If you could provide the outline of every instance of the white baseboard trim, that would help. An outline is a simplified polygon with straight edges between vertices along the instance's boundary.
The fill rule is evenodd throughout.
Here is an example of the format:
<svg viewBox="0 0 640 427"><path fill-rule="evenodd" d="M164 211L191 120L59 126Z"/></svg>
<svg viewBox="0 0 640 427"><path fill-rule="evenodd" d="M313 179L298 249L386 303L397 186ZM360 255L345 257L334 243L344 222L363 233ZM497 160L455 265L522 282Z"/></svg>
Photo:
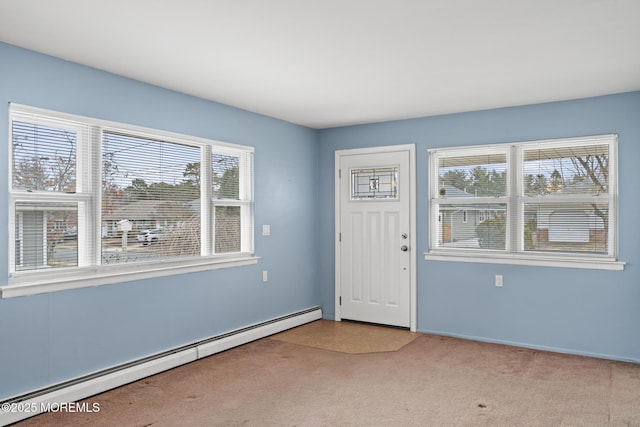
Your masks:
<svg viewBox="0 0 640 427"><path fill-rule="evenodd" d="M543 351L547 352L564 354L608 360L640 364L640 359L608 354L597 353L558 347L554 347L532 344L524 342L496 339L479 336L473 336L428 329L419 329L419 333L456 338L472 341L482 342L524 348Z"/></svg>
<svg viewBox="0 0 640 427"><path fill-rule="evenodd" d="M45 411L52 406L74 402L190 362L284 331L322 318L322 310L316 307L239 329L185 346L135 361L45 389L36 391L1 402L0 411L0 425L4 426L36 415Z"/></svg>
<svg viewBox="0 0 640 427"><path fill-rule="evenodd" d="M257 325L244 328L243 330L228 334L226 336L203 343L197 346L198 358L205 357L261 338L317 320L322 319L322 313L320 308L315 308L310 311L308 310Z"/></svg>

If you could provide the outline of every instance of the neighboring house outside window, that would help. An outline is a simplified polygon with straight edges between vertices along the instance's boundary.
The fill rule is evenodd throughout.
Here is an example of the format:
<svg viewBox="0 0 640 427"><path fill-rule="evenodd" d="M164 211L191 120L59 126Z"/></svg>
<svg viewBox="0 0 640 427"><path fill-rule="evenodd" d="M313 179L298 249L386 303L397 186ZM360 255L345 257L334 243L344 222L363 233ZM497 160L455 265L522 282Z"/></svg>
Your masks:
<svg viewBox="0 0 640 427"><path fill-rule="evenodd" d="M430 252L424 256L428 259L439 259L557 265L562 264L591 268L621 269L623 265L617 262L617 137L613 135L470 147L462 147L430 150L431 185L430 192Z"/></svg>
<svg viewBox="0 0 640 427"><path fill-rule="evenodd" d="M53 112L12 104L10 109L11 163L10 210L12 241L9 286L46 285L47 280L62 281L83 278L127 274L129 265L138 265L136 272L147 270L152 276L194 269L218 268L226 262L236 265L242 259L254 261L253 252L252 177L253 148Z"/></svg>

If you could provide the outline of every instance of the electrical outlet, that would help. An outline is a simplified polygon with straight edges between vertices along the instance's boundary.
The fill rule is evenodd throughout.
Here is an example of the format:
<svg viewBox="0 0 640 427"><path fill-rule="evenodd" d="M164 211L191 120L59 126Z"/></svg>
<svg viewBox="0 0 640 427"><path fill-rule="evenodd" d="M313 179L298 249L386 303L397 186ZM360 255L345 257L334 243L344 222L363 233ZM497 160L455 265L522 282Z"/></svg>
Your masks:
<svg viewBox="0 0 640 427"><path fill-rule="evenodd" d="M498 287L503 287L503 276L501 275L496 275L495 278L495 286Z"/></svg>
<svg viewBox="0 0 640 427"><path fill-rule="evenodd" d="M267 272L266 270L262 272L262 281L264 282L268 282L268 270Z"/></svg>

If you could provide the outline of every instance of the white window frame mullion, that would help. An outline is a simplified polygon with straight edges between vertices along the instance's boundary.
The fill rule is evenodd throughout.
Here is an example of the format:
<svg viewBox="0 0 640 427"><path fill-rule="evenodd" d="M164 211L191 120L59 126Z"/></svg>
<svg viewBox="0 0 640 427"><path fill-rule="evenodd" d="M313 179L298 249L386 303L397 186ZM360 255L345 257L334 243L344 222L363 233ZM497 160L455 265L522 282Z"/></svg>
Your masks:
<svg viewBox="0 0 640 427"><path fill-rule="evenodd" d="M523 172L523 151L517 146L513 144L510 148L507 170L508 180L508 193L510 201L510 214L508 218L509 223L507 229L511 234L508 239L509 245L507 251L515 254L524 251L524 240L523 236L525 223L524 218L524 203L522 203L523 196L522 192L523 184L522 170Z"/></svg>
<svg viewBox="0 0 640 427"><path fill-rule="evenodd" d="M9 246L9 266L8 270L10 277L16 270L15 235L16 231L15 216L16 216L15 203L12 199L11 194L12 194L14 161L13 158L13 127L12 122L15 118L12 113L13 108L10 103L9 110L8 139L7 148L8 151L7 156L8 167L7 168L7 191L9 195L9 240L11 243ZM23 257L21 255L20 260L22 265L23 261ZM22 227L21 225L19 233L22 234ZM21 251L23 244L21 235Z"/></svg>
<svg viewBox="0 0 640 427"><path fill-rule="evenodd" d="M439 180L437 165L437 158L438 160L437 150L427 150L429 158L429 175L428 198L430 213L429 218L430 222L429 231L429 247L433 250L438 248L439 227L441 217L439 210L439 204L437 200L437 188Z"/></svg>
<svg viewBox="0 0 640 427"><path fill-rule="evenodd" d="M101 209L101 172L102 168L101 155L101 132L93 126L85 125L84 129L78 133L76 150L77 158L76 169L77 181L76 192L84 196L84 200L78 203L78 267L84 267L92 265L99 265L100 259L100 239Z"/></svg>
<svg viewBox="0 0 640 427"><path fill-rule="evenodd" d="M618 210L613 207L617 207L617 203L616 199L617 195L613 195L613 200L609 203L608 230L608 239L607 243L608 247L608 254L617 259L618 255L617 238L618 238L617 233L611 232L611 230L617 230L619 226L618 219Z"/></svg>
<svg viewBox="0 0 640 427"><path fill-rule="evenodd" d="M241 199L245 202L241 208L241 252L246 253L254 253L254 247L253 200L253 191L254 187L253 176L253 150L241 152L241 159L242 163L240 169L240 188L242 189L239 194Z"/></svg>
<svg viewBox="0 0 640 427"><path fill-rule="evenodd" d="M48 263L48 248L47 231L47 227L48 219L47 215L43 212L42 231L43 235L42 250L43 254L42 259L42 266L46 266Z"/></svg>
<svg viewBox="0 0 640 427"><path fill-rule="evenodd" d="M201 148L200 186L200 192L201 198L200 202L201 217L200 215L201 227L201 255L205 256L213 254L214 248L212 231L214 226L213 221L213 206L211 202L213 197L213 180L212 157L212 146L206 145Z"/></svg>
<svg viewBox="0 0 640 427"><path fill-rule="evenodd" d="M242 164L240 178L240 185L243 190L240 194L240 199L249 201L253 200L253 151L246 151L239 154L242 160Z"/></svg>
<svg viewBox="0 0 640 427"><path fill-rule="evenodd" d="M612 140L609 144L609 186L609 225L608 241L607 244L609 249L608 253L616 259L618 258L618 237L620 225L619 223L618 208L618 138L618 134L612 135ZM611 232L611 230L615 230L615 232Z"/></svg>
<svg viewBox="0 0 640 427"><path fill-rule="evenodd" d="M102 159L103 151L102 143L103 139L103 130L100 126L94 125L89 125L87 145L89 149L87 153L92 169L88 175L90 178L87 189L91 196L91 200L88 204L93 213L91 214L93 228L88 228L87 233L88 238L87 247L87 257L88 265L101 265L102 261L102 187L103 161Z"/></svg>
<svg viewBox="0 0 640 427"><path fill-rule="evenodd" d="M252 219L253 218L252 205L248 204L241 208L241 252L245 253L254 254L254 227Z"/></svg>
<svg viewBox="0 0 640 427"><path fill-rule="evenodd" d="M478 205L485 204L489 205L500 204L504 204L508 206L509 202L509 197L505 196L501 196L497 197L467 197L452 197L438 198L437 201L438 204L452 205Z"/></svg>

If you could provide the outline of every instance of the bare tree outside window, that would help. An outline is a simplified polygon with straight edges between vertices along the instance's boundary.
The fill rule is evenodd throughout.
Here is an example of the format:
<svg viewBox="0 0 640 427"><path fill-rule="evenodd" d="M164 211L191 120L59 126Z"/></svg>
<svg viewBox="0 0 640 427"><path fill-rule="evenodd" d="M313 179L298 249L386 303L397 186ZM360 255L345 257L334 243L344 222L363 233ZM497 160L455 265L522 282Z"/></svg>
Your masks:
<svg viewBox="0 0 640 427"><path fill-rule="evenodd" d="M70 130L14 121L12 128L13 160L13 188L30 191L48 191L72 193L76 191L76 133Z"/></svg>
<svg viewBox="0 0 640 427"><path fill-rule="evenodd" d="M609 189L609 149L607 145L591 145L587 146L567 147L556 149L525 150L524 179L524 191L527 196L533 196L555 198L569 195L582 195L595 196L608 195ZM599 219L598 224L588 226L591 230L590 242L601 252L605 252L609 234L609 213L608 204L600 202L584 204L568 204L564 205L564 212L573 211L575 219L582 215ZM529 234L538 232L537 218L533 217L528 221L533 221L527 230ZM534 240L529 235L525 235L525 240L531 247L535 249ZM548 237L544 237L537 242L546 242ZM566 214L565 218L570 221L571 215ZM568 223L565 227L578 227Z"/></svg>

